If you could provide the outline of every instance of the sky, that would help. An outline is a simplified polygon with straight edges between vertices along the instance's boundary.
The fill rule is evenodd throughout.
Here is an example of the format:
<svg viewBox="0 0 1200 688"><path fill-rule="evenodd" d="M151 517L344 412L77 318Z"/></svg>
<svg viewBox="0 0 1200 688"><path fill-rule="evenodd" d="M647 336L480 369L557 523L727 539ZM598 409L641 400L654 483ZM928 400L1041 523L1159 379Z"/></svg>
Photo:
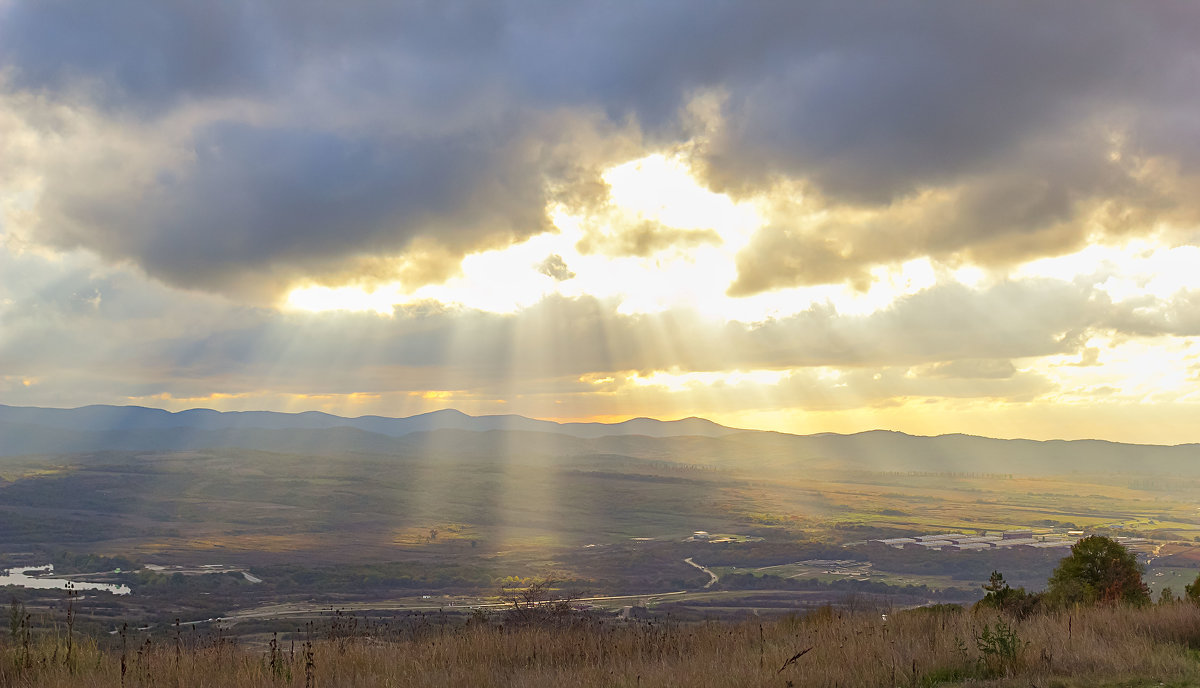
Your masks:
<svg viewBox="0 0 1200 688"><path fill-rule="evenodd" d="M967 433L999 437L1092 438L1165 444L1200 441L1200 25L1200 6L1187 2L651 2L239 2L0 0L0 404L64 407L101 404L404 416L444 408L565 420L703 416L732 426L804 433L892 429L918 434Z"/></svg>

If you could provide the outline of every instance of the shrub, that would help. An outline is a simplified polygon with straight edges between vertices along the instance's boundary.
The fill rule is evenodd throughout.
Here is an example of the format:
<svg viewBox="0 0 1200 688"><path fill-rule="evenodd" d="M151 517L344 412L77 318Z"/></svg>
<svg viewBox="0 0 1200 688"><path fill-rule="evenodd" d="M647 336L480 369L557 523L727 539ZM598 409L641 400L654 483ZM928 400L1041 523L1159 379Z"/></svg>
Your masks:
<svg viewBox="0 0 1200 688"><path fill-rule="evenodd" d="M1018 667L1022 652L1027 644L1021 640L1014 628L998 618L993 627L985 624L976 642L980 655L980 664L985 674L993 676L1007 676L1013 674Z"/></svg>

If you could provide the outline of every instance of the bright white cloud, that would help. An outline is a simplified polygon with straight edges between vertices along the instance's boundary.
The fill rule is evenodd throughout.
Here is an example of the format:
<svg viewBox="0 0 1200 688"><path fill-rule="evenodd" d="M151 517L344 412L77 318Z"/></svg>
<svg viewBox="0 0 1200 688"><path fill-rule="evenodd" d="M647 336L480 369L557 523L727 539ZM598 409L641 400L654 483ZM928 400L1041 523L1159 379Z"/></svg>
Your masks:
<svg viewBox="0 0 1200 688"><path fill-rule="evenodd" d="M1200 403L1200 337L1177 337L1131 338L1123 336L1095 336L1086 341L1081 354L1076 356L1052 356L1029 361L1030 368L1055 381L1061 390L1055 397L1060 403L1087 404L1136 403L1150 406L1177 403Z"/></svg>
<svg viewBox="0 0 1200 688"><path fill-rule="evenodd" d="M702 187L682 158L655 154L610 168L602 177L610 186L611 204L595 216L576 215L560 208L551 214L557 231L541 234L508 247L468 255L462 260L460 273L442 283L406 290L397 282L374 286L302 286L289 292L286 307L320 312L329 310L372 311L388 316L396 306L432 299L443 304L498 313L514 313L552 294L570 297L590 296L618 302L618 312L625 315L656 313L682 307L724 321L756 322L792 315L824 303L847 315L865 315L885 308L901 297L934 286L947 271L926 257L871 268L869 287L863 291L845 283L783 289L734 298L725 293L737 275L736 256L765 221L758 207L765 199L738 201ZM648 221L673 230L709 230L720 240L681 247L667 245L649 255L614 255L579 250L589 233L619 234ZM557 281L536 269L548 255L558 255L575 275L571 280Z"/></svg>
<svg viewBox="0 0 1200 688"><path fill-rule="evenodd" d="M1073 253L1031 261L1020 266L1012 272L1016 278L1042 277L1068 281L1087 279L1094 282L1098 288L1114 300L1119 302L1142 298L1169 299L1180 291L1200 289L1200 247L1192 245L1172 245L1154 237L1142 237L1115 244L1097 243Z"/></svg>

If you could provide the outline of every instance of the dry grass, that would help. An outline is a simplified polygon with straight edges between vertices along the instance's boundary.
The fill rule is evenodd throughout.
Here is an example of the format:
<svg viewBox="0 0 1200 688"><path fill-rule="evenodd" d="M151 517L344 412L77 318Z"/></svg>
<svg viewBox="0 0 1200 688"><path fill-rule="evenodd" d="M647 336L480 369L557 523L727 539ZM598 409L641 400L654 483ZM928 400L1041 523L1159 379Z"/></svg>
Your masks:
<svg viewBox="0 0 1200 688"><path fill-rule="evenodd" d="M34 641L26 656L21 644L10 641L1 649L0 685L57 687L122 686L236 687L281 686L597 686L755 687L760 686L919 686L952 685L995 686L1194 685L1200 681L1200 660L1192 647L1200 647L1200 608L1189 604L1171 604L1143 609L1100 608L1007 621L1020 641L1008 657L980 645L980 638L996 632L998 616L956 612L909 611L889 616L840 614L827 610L809 616L759 623L685 625L584 620L555 626L502 627L491 624L355 633L353 637L326 637L313 641L310 677L303 642L279 641L276 652L246 649L217 640L166 642L126 650L127 673L122 681L120 650L100 651L93 642L76 643L73 666L63 664L63 639L50 636ZM813 648L785 667L786 660L809 648Z"/></svg>

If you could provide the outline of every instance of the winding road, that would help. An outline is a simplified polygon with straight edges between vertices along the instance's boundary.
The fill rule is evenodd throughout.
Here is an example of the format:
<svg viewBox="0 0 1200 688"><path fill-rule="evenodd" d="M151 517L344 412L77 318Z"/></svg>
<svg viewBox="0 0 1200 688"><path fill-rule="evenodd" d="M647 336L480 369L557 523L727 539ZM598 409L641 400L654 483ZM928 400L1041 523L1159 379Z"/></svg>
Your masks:
<svg viewBox="0 0 1200 688"><path fill-rule="evenodd" d="M708 574L711 578L703 587L706 589L710 588L719 580L718 576L706 567L700 564L696 563L691 557L684 559L684 562Z"/></svg>

